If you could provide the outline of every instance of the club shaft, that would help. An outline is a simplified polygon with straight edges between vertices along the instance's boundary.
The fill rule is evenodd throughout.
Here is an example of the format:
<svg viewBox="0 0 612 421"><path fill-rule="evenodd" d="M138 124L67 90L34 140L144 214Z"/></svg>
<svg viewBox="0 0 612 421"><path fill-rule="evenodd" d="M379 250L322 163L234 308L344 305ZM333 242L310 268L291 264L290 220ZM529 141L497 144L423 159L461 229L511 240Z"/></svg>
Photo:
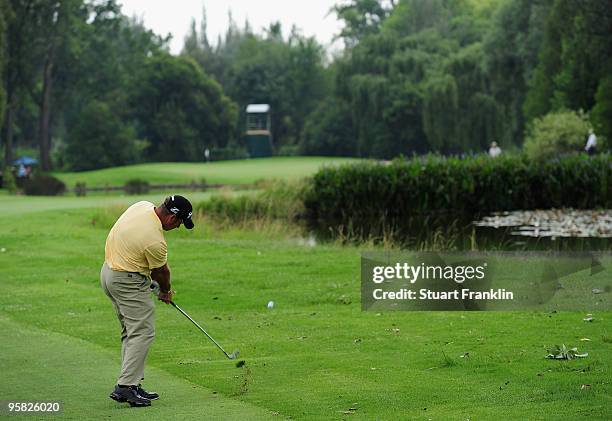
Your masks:
<svg viewBox="0 0 612 421"><path fill-rule="evenodd" d="M198 328L220 349L230 360L231 358L227 353L221 346L221 345L216 342L215 339L210 336L201 326L184 311L177 305L173 302L171 300L171 304L181 313L187 318Z"/></svg>

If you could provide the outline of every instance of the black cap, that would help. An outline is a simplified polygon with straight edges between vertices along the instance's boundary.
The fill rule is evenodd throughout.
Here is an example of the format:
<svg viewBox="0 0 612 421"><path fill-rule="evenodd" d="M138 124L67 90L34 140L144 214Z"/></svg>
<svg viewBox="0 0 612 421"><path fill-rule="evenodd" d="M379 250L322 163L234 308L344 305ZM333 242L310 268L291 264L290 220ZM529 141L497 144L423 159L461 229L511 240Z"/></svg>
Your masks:
<svg viewBox="0 0 612 421"><path fill-rule="evenodd" d="M191 229L195 226L192 220L192 206L190 202L185 197L178 195L173 195L166 198L164 205L168 211L174 214L183 221L182 222L187 229Z"/></svg>

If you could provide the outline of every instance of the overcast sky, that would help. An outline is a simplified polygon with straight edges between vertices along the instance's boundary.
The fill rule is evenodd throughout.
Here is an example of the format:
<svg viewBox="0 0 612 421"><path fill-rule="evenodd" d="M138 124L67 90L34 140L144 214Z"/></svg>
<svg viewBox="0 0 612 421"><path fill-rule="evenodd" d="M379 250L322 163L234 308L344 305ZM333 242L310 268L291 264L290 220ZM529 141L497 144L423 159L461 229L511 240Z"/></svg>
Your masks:
<svg viewBox="0 0 612 421"><path fill-rule="evenodd" d="M143 18L145 26L162 36L171 33L173 37L170 46L173 54L178 54L182 48L184 38L190 27L191 18L195 18L198 31L201 20L203 5L206 9L207 21L207 35L210 42L216 44L218 35L226 32L228 25L228 11L231 11L234 20L241 29L247 17L255 33L261 33L263 27L268 27L271 22L280 20L283 30L283 35L287 36L293 24L300 28L304 36L315 36L319 42L327 48L329 53L341 49L342 43L338 40L331 46L332 38L340 32L342 24L336 20L336 13L329 13L330 8L335 4L345 2L341 0L208 0L117 0L122 6L122 13L128 16L136 15Z"/></svg>

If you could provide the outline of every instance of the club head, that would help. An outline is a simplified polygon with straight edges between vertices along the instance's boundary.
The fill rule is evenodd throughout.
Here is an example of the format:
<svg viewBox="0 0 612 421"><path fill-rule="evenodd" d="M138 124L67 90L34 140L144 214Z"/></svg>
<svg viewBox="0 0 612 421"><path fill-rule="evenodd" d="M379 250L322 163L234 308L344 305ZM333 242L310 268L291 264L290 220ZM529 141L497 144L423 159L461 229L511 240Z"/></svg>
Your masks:
<svg viewBox="0 0 612 421"><path fill-rule="evenodd" d="M233 351L228 357L232 360L236 359L239 354L239 350L237 349Z"/></svg>

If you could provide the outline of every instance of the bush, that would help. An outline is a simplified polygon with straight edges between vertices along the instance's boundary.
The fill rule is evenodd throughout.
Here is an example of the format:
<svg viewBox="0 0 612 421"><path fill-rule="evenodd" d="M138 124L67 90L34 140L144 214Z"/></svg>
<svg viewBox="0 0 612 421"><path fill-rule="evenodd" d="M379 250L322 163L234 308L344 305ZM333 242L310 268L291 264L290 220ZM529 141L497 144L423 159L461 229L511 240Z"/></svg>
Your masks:
<svg viewBox="0 0 612 421"><path fill-rule="evenodd" d="M54 196L63 194L65 192L66 188L65 184L57 178L47 174L36 174L30 179L25 180L23 186L23 190L26 195L31 195Z"/></svg>
<svg viewBox="0 0 612 421"><path fill-rule="evenodd" d="M133 195L138 194L143 194L148 192L150 187L149 183L147 181L139 179L131 179L126 182L124 187L127 194Z"/></svg>
<svg viewBox="0 0 612 421"><path fill-rule="evenodd" d="M278 148L276 155L279 156L299 156L300 154L300 146L298 145L283 145Z"/></svg>
<svg viewBox="0 0 612 421"><path fill-rule="evenodd" d="M267 186L263 186L263 190L252 195L228 196L212 196L209 200L196 204L195 210L219 219L227 220L231 222L244 222L250 219L263 219L268 220L281 219L289 221L296 221L303 212L302 202L301 198L303 187L302 183L280 181L276 181Z"/></svg>
<svg viewBox="0 0 612 421"><path fill-rule="evenodd" d="M312 228L322 232L349 230L351 235L363 238L380 237L392 230L400 238L411 233L410 224L425 217L432 224L436 217L452 216L463 219L475 217L482 213L523 209L541 209L571 207L587 209L612 206L612 200L610 156L604 153L591 158L583 154L569 156L536 164L523 156L507 155L492 159L485 155L464 159L435 156L419 157L407 161L397 160L390 165L369 162L339 167L325 167L315 175L305 191L303 198L306 218Z"/></svg>
<svg viewBox="0 0 612 421"><path fill-rule="evenodd" d="M554 158L560 155L571 153L576 153L584 150L589 129L592 127L584 115L571 111L563 110L565 111L552 112L542 117L534 120L527 136L524 146L525 152L530 159L539 160Z"/></svg>
<svg viewBox="0 0 612 421"><path fill-rule="evenodd" d="M2 188L6 189L9 193L13 194L17 191L17 187L14 174L13 173L10 168L11 167L5 167L5 168L2 175Z"/></svg>
<svg viewBox="0 0 612 421"><path fill-rule="evenodd" d="M82 182L77 182L74 189L76 196L82 197L87 195L87 190L86 183Z"/></svg>

